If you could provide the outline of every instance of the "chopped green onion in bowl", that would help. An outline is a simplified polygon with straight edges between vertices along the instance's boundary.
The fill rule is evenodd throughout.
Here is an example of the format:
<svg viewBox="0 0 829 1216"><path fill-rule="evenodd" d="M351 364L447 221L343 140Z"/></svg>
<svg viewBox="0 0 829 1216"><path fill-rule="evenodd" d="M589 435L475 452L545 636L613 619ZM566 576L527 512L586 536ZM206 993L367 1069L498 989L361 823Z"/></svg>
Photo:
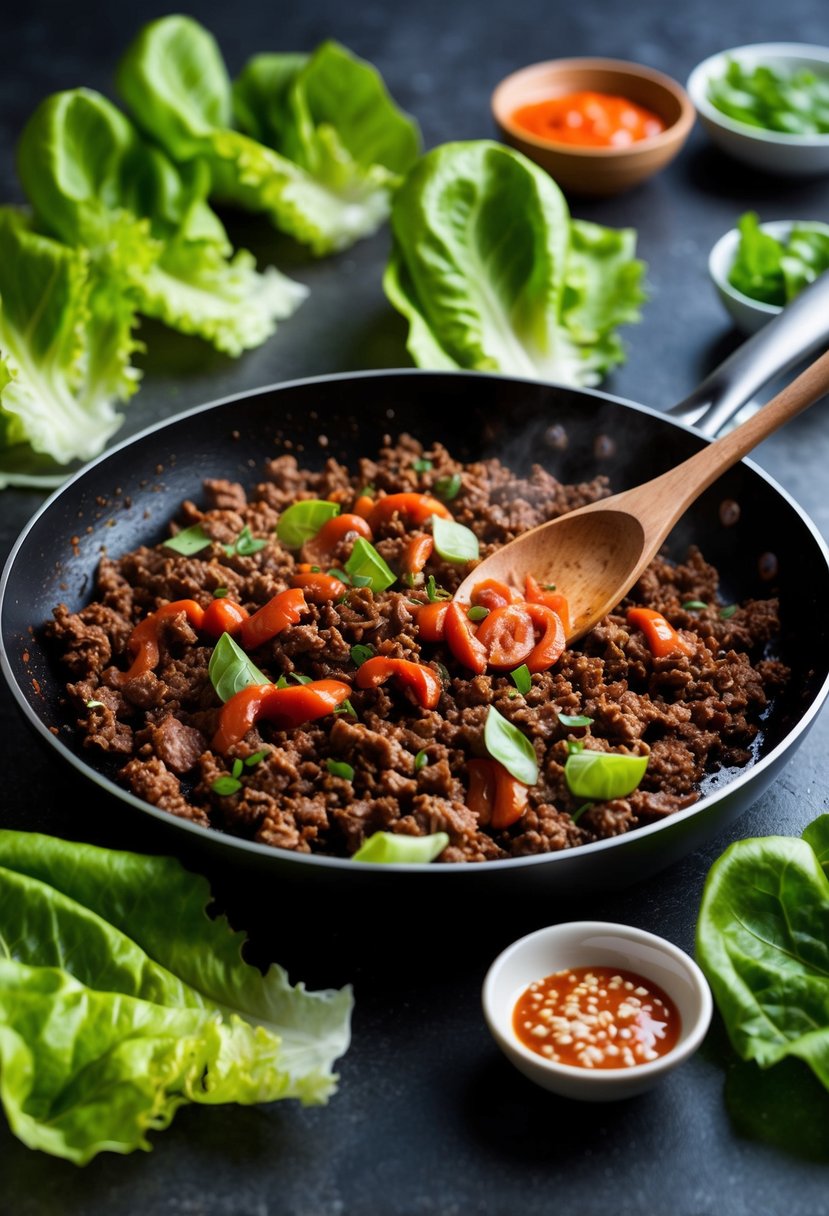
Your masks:
<svg viewBox="0 0 829 1216"><path fill-rule="evenodd" d="M749 65L735 59L729 59L724 74L709 78L706 96L714 107L733 120L750 126L795 136L829 134L829 71L821 73L807 67L794 64L785 68L768 63Z"/></svg>

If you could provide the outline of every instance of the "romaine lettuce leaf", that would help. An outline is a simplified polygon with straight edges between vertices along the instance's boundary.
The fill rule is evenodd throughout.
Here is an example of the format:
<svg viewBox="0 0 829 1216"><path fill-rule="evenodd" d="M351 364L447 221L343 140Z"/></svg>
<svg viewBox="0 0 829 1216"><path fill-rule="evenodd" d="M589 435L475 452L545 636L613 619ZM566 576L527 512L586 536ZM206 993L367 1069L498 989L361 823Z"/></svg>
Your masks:
<svg viewBox="0 0 829 1216"><path fill-rule="evenodd" d="M0 485L54 485L67 474L55 466L96 456L122 421L114 403L128 399L138 386L138 371L131 366L131 356L139 346L132 334L136 309L127 295L92 275L89 254L34 232L30 218L20 210L4 206L0 211Z"/></svg>
<svg viewBox="0 0 829 1216"><path fill-rule="evenodd" d="M242 934L232 933L223 919L210 919L204 911L211 898L208 884L170 859L118 852L27 833L0 832L0 1095L12 1128L28 1144L81 1163L103 1150L123 1152L150 1147L144 1132L166 1126L182 1102L261 1102L296 1096L304 1102L323 1102L334 1089L333 1062L348 1048L351 990L308 993L301 984L292 988L284 971L274 965L264 974L241 959Z"/></svg>
<svg viewBox="0 0 829 1216"><path fill-rule="evenodd" d="M20 177L42 226L69 245L88 247L93 267L101 279L130 294L137 309L183 332L199 336L233 356L264 341L276 329L276 321L292 313L307 291L272 268L258 273L253 256L243 249L231 257L232 248L222 224L205 200L211 182L205 165L196 162L179 171L160 150L145 142L125 116L100 95L84 88L56 94L42 102L25 127L17 152Z"/></svg>
<svg viewBox="0 0 829 1216"><path fill-rule="evenodd" d="M376 230L388 215L391 192L418 153L419 139L415 124L395 107L375 70L334 43L325 43L312 55L263 55L252 60L233 89L216 40L197 22L185 16L170 16L146 25L126 52L118 73L118 86L137 121L179 163L201 158L210 167L212 196L269 215L276 226L321 254L345 248ZM234 101L241 131L233 128Z"/></svg>
<svg viewBox="0 0 829 1216"><path fill-rule="evenodd" d="M636 235L571 221L564 197L552 179L519 153L488 140L445 144L424 156L406 178L395 199L392 215L394 245L383 282L388 298L409 322L408 348L418 366L496 371L547 379L570 385L593 384L625 355L615 331L618 324L638 319L643 266L632 258Z"/></svg>

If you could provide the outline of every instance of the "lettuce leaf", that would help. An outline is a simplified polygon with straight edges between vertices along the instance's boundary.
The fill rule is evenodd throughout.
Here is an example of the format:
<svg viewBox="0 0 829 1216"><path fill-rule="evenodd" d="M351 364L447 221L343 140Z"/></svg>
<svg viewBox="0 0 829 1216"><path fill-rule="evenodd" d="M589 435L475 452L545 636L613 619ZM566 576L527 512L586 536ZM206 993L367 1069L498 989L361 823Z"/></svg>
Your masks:
<svg viewBox="0 0 829 1216"><path fill-rule="evenodd" d="M517 152L487 140L445 144L425 155L409 173L396 197L391 216L394 244L383 282L387 297L409 322L408 348L415 362L422 367L498 371L576 385L593 384L625 356L615 327L638 319L643 265L633 259L635 235L631 230L615 231L593 224L571 221L564 197L550 177Z"/></svg>
<svg viewBox="0 0 829 1216"><path fill-rule="evenodd" d="M63 464L96 456L122 421L114 403L127 400L138 388L138 371L131 366L131 355L140 346L131 333L136 319L134 305L125 294L92 274L88 252L67 246L35 232L30 217L20 210L4 206L0 210L0 488L10 485L55 485L67 475Z"/></svg>
<svg viewBox="0 0 829 1216"><path fill-rule="evenodd" d="M743 840L731 845L713 865L706 881L697 928L697 957L709 981L732 1044L740 1057L766 1068L792 1056L807 1064L825 1088L829 1089L829 879L825 870L829 853L829 816L823 815L806 829L803 839L782 836Z"/></svg>
<svg viewBox="0 0 829 1216"><path fill-rule="evenodd" d="M179 163L202 158L209 168L213 197L269 215L274 225L321 254L343 249L375 231L388 216L391 193L419 151L419 138L415 124L392 103L376 70L333 42L324 43L313 55L261 55L251 61L233 87L216 41L195 19L171 15L147 25L128 49L118 71L118 86L137 121ZM234 108L242 131L234 129Z"/></svg>
<svg viewBox="0 0 829 1216"><path fill-rule="evenodd" d="M291 1096L307 1103L325 1101L336 1085L333 1063L348 1048L351 990L308 993L301 984L292 988L283 969L273 965L264 975L241 959L242 934L232 933L223 919L210 920L205 911L210 901L209 885L170 859L118 852L27 833L3 831L0 838L0 1095L12 1129L25 1143L82 1164L102 1150L121 1152L149 1148L146 1131L166 1127L182 1102L263 1102Z"/></svg>
<svg viewBox="0 0 829 1216"><path fill-rule="evenodd" d="M234 254L222 223L205 201L211 180L205 165L196 162L179 171L160 150L145 142L124 115L99 94L87 89L76 89L52 95L39 106L26 125L18 147L19 175L41 225L68 245L89 248L93 268L101 279L130 294L137 309L183 332L202 337L233 357L265 340L276 329L276 321L291 314L306 295L306 289L270 268L259 274L253 256L243 249Z"/></svg>

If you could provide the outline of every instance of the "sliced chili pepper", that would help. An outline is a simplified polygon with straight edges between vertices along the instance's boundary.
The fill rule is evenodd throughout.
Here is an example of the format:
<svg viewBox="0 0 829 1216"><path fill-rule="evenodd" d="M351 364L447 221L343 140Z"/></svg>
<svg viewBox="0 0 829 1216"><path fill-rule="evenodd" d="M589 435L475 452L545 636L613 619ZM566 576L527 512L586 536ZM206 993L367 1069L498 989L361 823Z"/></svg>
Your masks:
<svg viewBox="0 0 829 1216"><path fill-rule="evenodd" d="M354 504L353 513L368 521L375 505L375 500L368 495L360 495Z"/></svg>
<svg viewBox="0 0 829 1216"><path fill-rule="evenodd" d="M510 670L524 662L533 651L536 645L532 619L525 604L512 604L491 610L477 629L477 642L485 649L487 665L500 670Z"/></svg>
<svg viewBox="0 0 829 1216"><path fill-rule="evenodd" d="M563 622L556 612L545 605L525 602L522 607L532 620L533 624L539 631L543 631L540 638L525 661L530 673L545 671L556 662L565 648L566 638Z"/></svg>
<svg viewBox="0 0 829 1216"><path fill-rule="evenodd" d="M519 596L505 583L494 579L487 579L473 587L471 595L471 605L476 606L481 606L492 610L507 606L519 600Z"/></svg>
<svg viewBox="0 0 829 1216"><path fill-rule="evenodd" d="M289 625L296 624L308 607L302 590L298 588L281 591L242 623L240 634L243 646L249 650L254 649L283 631Z"/></svg>
<svg viewBox="0 0 829 1216"><path fill-rule="evenodd" d="M434 550L434 539L430 534L417 533L407 543L404 548L401 560L401 573L405 576L413 576L420 573Z"/></svg>
<svg viewBox="0 0 829 1216"><path fill-rule="evenodd" d="M273 684L249 685L230 697L220 710L218 727L211 744L213 751L225 753L241 740L259 719L273 720L278 730L289 730L331 713L348 698L351 692L350 686L340 681L326 679L305 684L280 688Z"/></svg>
<svg viewBox="0 0 829 1216"><path fill-rule="evenodd" d="M561 619L566 632L570 629L569 606L566 596L558 592L543 588L532 575L527 574L525 584L525 599L529 602L544 604L555 612Z"/></svg>
<svg viewBox="0 0 829 1216"><path fill-rule="evenodd" d="M342 600L348 589L347 584L342 580L333 575L322 572L314 573L297 573L292 576L292 585L296 588L300 588L309 599L316 603Z"/></svg>
<svg viewBox="0 0 829 1216"><path fill-rule="evenodd" d="M467 795L467 805L478 817L481 824L488 824L496 830L503 830L521 818L526 809L528 798L528 787L514 778L501 763L493 759L468 761L467 768L469 775L469 787Z"/></svg>
<svg viewBox="0 0 829 1216"><path fill-rule="evenodd" d="M432 643L438 643L444 641L445 631L445 620L451 601L436 601L423 604L417 608L417 624L420 640Z"/></svg>
<svg viewBox="0 0 829 1216"><path fill-rule="evenodd" d="M325 566L330 565L337 545L350 534L362 536L370 541L373 537L368 521L359 514L345 513L329 519L312 539L306 541L302 548L303 561L314 565Z"/></svg>
<svg viewBox="0 0 829 1216"><path fill-rule="evenodd" d="M112 679L115 684L120 686L158 665L160 655L159 650L159 632L162 621L182 614L186 615L191 625L197 629L202 627L204 616L204 610L195 600L185 599L172 602L164 605L138 623L133 630L127 644L129 653L133 656L132 664L127 671L114 673Z"/></svg>
<svg viewBox="0 0 829 1216"><path fill-rule="evenodd" d="M626 617L628 624L640 629L644 634L650 650L654 657L663 657L681 653L688 654L692 653L692 647L682 638L661 613L644 607L634 607L627 610Z"/></svg>
<svg viewBox="0 0 829 1216"><path fill-rule="evenodd" d="M203 631L214 637L220 637L222 633L226 632L232 635L238 633L244 621L250 618L246 609L233 600L226 598L214 599L204 612L202 627Z"/></svg>
<svg viewBox="0 0 829 1216"><path fill-rule="evenodd" d="M412 690L418 702L423 708L434 709L438 704L441 693L441 684L436 674L428 666L407 660L377 656L362 663L358 669L355 678L356 686L363 689L376 687L393 677L406 687Z"/></svg>
<svg viewBox="0 0 829 1216"><path fill-rule="evenodd" d="M445 639L455 659L464 666L481 675L486 669L487 655L486 649L478 640L466 615L466 607L452 600L448 605L444 621Z"/></svg>
<svg viewBox="0 0 829 1216"><path fill-rule="evenodd" d="M429 495L411 492L388 495L377 500L374 504L369 520L372 530L376 531L381 525L389 520L394 514L398 514L409 522L420 526L435 514L447 519L453 518L443 503Z"/></svg>

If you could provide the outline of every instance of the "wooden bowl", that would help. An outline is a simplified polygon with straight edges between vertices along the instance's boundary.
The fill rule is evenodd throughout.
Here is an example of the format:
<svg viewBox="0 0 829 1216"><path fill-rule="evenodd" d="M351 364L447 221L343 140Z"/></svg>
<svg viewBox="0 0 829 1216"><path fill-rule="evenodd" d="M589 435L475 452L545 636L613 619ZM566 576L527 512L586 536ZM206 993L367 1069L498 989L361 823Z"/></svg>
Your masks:
<svg viewBox="0 0 829 1216"><path fill-rule="evenodd" d="M601 58L574 58L548 61L526 67L505 78L494 90L491 100L492 114L504 140L545 169L567 193L585 195L610 195L632 188L665 167L681 150L693 126L696 111L683 87L671 78L655 70L633 63ZM582 147L533 135L512 121L517 108L553 97L586 90L621 96L656 113L666 125L663 132L622 147Z"/></svg>

